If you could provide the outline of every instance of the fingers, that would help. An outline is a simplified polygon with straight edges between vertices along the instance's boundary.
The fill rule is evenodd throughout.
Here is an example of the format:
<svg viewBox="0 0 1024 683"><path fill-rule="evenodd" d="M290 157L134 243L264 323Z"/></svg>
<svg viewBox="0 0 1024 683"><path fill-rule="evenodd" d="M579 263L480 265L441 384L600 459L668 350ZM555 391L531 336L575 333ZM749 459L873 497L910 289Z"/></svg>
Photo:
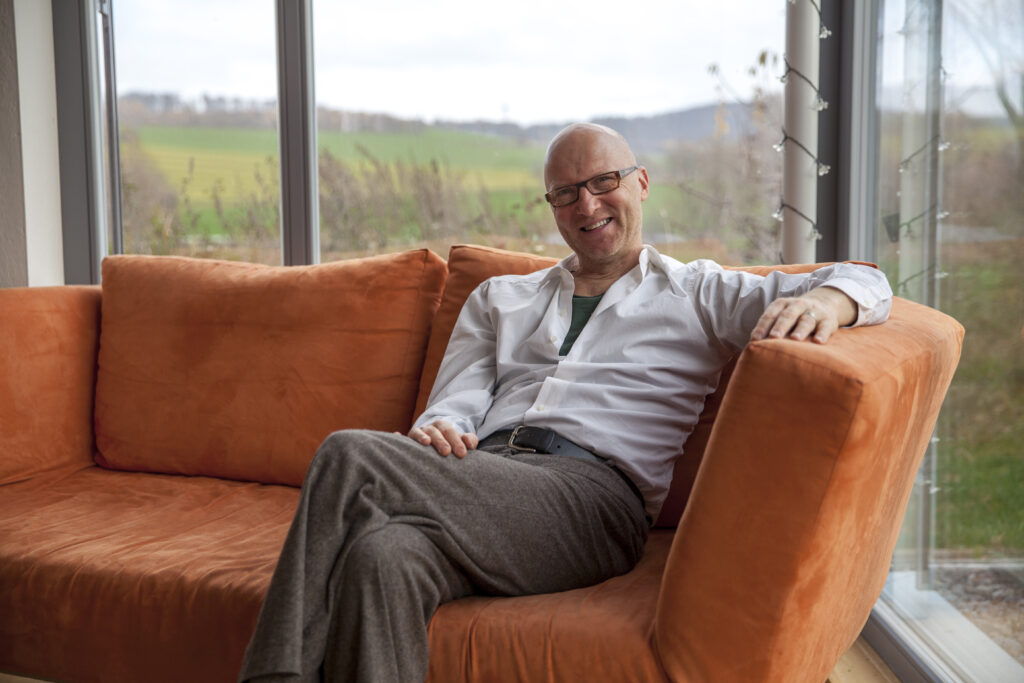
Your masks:
<svg viewBox="0 0 1024 683"><path fill-rule="evenodd" d="M783 338L787 336L797 340L812 339L818 343L825 343L839 326L835 313L828 307L809 297L777 299L768 306L751 333L751 340L755 341L767 338Z"/></svg>
<svg viewBox="0 0 1024 683"><path fill-rule="evenodd" d="M478 437L474 434L463 434L450 423L444 420L438 420L427 425L410 430L408 436L423 445L431 445L442 457L452 454L460 458L464 457L470 449L475 448L478 443Z"/></svg>

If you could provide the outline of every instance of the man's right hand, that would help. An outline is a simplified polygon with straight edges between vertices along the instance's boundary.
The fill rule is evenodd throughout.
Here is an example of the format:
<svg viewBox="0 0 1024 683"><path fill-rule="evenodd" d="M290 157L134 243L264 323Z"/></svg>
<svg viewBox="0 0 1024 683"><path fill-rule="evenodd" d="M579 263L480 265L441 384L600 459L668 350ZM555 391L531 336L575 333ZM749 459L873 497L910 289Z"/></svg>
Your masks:
<svg viewBox="0 0 1024 683"><path fill-rule="evenodd" d="M452 454L459 458L465 457L468 451L477 447L479 440L475 434L469 433L463 433L446 420L437 420L432 423L411 429L407 436L423 445L431 445L440 455L445 456Z"/></svg>

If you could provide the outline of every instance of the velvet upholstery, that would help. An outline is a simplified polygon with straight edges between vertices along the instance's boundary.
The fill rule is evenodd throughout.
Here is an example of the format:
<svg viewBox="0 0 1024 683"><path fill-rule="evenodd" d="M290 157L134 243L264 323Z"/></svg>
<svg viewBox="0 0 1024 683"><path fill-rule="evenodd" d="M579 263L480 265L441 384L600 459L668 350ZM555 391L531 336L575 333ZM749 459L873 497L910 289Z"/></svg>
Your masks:
<svg viewBox="0 0 1024 683"><path fill-rule="evenodd" d="M215 476L241 480L299 485L316 448L331 431L343 428L405 429L410 421L431 323L444 284L445 264L432 251L419 251L304 267L279 267L171 257L119 256L104 259L103 310L96 402L97 463L116 469Z"/></svg>
<svg viewBox="0 0 1024 683"><path fill-rule="evenodd" d="M656 648L672 680L824 680L837 659L856 638L882 588L916 473L958 359L964 328L946 315L897 297L889 321L880 326L840 330L826 346L780 339L753 343L741 355L718 414L690 500L677 531L665 576L685 576L685 580L663 581L654 633ZM730 608L743 604L742 619Z"/></svg>
<svg viewBox="0 0 1024 683"><path fill-rule="evenodd" d="M528 272L549 263L536 257L473 247L453 249L444 300L439 305L444 264L422 251L379 260L282 270L171 259L114 259L102 292L102 333L98 287L0 290L0 586L0 671L59 680L108 683L233 680L297 500L298 488L256 482L298 478L312 452L277 450L283 428L322 430L318 401L280 404L291 423L276 422L259 407L302 385L334 350L319 322L324 305L333 311L326 326L381 334L361 347L339 336L345 351L368 359L397 330L417 330L406 343L412 368L378 376L403 386L401 396L358 384L340 404L375 427L383 414L406 429L416 401L430 385L461 302L481 278L503 272ZM820 681L854 640L881 589L917 467L958 358L963 329L943 313L896 299L889 323L837 332L826 346L780 339L750 344L707 407L673 484L680 529L655 529L639 566L627 574L579 591L514 598L472 597L442 606L430 624L430 681ZM251 382L244 371L270 372L266 356L307 343L285 333L301 329L320 342L294 360L293 375ZM247 402L202 414L203 388L247 394ZM400 280L399 293L377 301L364 285L378 277ZM216 440L223 429L236 435L241 426L256 433L243 447ZM190 390L176 395L184 412L167 409L171 378L183 379ZM133 414L164 436L133 434ZM103 466L92 466L94 413ZM330 269L352 267L335 290ZM247 361L232 368L226 347ZM410 286L411 273L432 273ZM212 387L211 375L234 387ZM187 384L204 372L208 384Z"/></svg>
<svg viewBox="0 0 1024 683"><path fill-rule="evenodd" d="M0 485L27 479L45 472L80 469L92 465L93 438L92 433L93 394L100 313L101 294L98 287L0 288L0 478Z"/></svg>
<svg viewBox="0 0 1024 683"><path fill-rule="evenodd" d="M63 478L23 481L0 490L0 670L78 683L150 682L162 683L234 681L298 499L298 488L237 482L211 478L124 472L92 467Z"/></svg>

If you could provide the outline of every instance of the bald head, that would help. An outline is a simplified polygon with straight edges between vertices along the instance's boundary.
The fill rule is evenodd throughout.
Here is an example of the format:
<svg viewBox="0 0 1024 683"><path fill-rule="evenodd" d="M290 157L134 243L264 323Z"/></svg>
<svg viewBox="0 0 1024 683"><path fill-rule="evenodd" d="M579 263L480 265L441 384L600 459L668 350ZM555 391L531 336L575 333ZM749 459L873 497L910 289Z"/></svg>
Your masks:
<svg viewBox="0 0 1024 683"><path fill-rule="evenodd" d="M548 190L552 189L552 168L556 166L583 167L590 158L601 157L615 160L615 169L636 165L635 157L626 140L620 133L606 126L590 123L575 123L563 129L553 138L548 147L545 158L545 185Z"/></svg>
<svg viewBox="0 0 1024 683"><path fill-rule="evenodd" d="M548 147L544 170L544 180L547 193L561 189L569 191L550 206L560 233L577 258L577 268L572 272L576 282L576 293L586 296L601 293L613 282L637 264L642 250L642 203L648 196L649 180L646 169L638 165L626 140L617 132L607 127L589 123L570 125L558 133Z"/></svg>

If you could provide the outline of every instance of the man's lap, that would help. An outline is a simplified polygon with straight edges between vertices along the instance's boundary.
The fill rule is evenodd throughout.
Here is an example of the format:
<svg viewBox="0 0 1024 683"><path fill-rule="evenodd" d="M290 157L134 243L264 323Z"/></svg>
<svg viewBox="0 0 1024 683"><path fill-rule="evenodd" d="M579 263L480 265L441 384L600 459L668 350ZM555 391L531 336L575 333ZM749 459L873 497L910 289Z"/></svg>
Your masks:
<svg viewBox="0 0 1024 683"><path fill-rule="evenodd" d="M554 455L472 449L464 458L439 455L434 449L397 434L354 430L333 433L316 458L337 458L340 475L364 478L364 494L374 498L380 523L413 524L444 551L445 555L469 577L478 591L494 594L516 594L548 592L588 585L629 570L639 559L647 533L642 507L620 477L603 465Z"/></svg>

